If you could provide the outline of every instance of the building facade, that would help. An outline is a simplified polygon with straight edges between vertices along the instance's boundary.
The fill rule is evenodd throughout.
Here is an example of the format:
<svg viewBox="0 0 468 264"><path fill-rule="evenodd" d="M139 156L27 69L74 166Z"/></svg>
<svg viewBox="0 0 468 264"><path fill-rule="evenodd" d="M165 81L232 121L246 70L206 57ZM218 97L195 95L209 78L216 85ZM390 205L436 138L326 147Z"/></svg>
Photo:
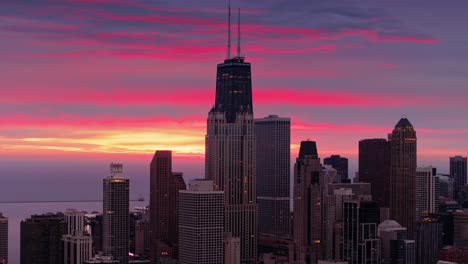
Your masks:
<svg viewBox="0 0 468 264"><path fill-rule="evenodd" d="M416 181L417 147L416 131L408 119L402 118L396 125L393 131L390 135L391 156L390 201L390 217L408 229L408 238L413 239L415 234L416 212Z"/></svg>
<svg viewBox="0 0 468 264"><path fill-rule="evenodd" d="M439 207L440 203L439 199L440 193L440 188L439 177L437 176L436 169L431 166L425 167L418 167L416 174L416 216L419 220L422 216L426 216L430 214L439 212Z"/></svg>
<svg viewBox="0 0 468 264"><path fill-rule="evenodd" d="M256 159L257 199L259 219L258 230L260 234L265 234L279 236L289 236L291 230L290 221L290 119L271 115L267 117L255 120L256 150Z"/></svg>
<svg viewBox="0 0 468 264"><path fill-rule="evenodd" d="M111 163L110 168L110 175L103 180L103 251L105 255L110 255L121 264L128 264L129 250L129 179L125 179L123 176L123 165L119 164Z"/></svg>
<svg viewBox="0 0 468 264"><path fill-rule="evenodd" d="M164 258L169 258L162 252L167 251L167 247L172 248L173 256L175 259L177 257L178 233L178 206L179 190L186 190L186 185L182 173L172 172L172 151L156 151L151 162L150 167L150 220L151 238L152 244L151 249L153 262L158 263L159 259Z"/></svg>
<svg viewBox="0 0 468 264"><path fill-rule="evenodd" d="M64 220L63 214L47 214L43 215L34 215L27 219L21 221L20 228L20 264L63 264L63 254L64 250L62 241L62 237L67 231L67 226Z"/></svg>
<svg viewBox="0 0 468 264"><path fill-rule="evenodd" d="M450 157L450 177L454 179L454 198L458 200L458 193L461 189L463 186L467 184L467 157L457 156L453 156L455 157Z"/></svg>
<svg viewBox="0 0 468 264"><path fill-rule="evenodd" d="M333 167L333 168L337 170L337 177L336 182L340 182L347 183L349 179L348 174L348 159L339 155L331 155L331 156L324 159L324 165L329 165Z"/></svg>
<svg viewBox="0 0 468 264"><path fill-rule="evenodd" d="M64 215L65 222L67 223L67 234L64 235L62 239L64 244L64 264L80 264L92 258L92 246L93 244L91 236L84 233L84 229L85 225L84 221L85 219L85 213L74 209L68 209Z"/></svg>
<svg viewBox="0 0 468 264"><path fill-rule="evenodd" d="M223 263L224 212L224 191L213 191L213 181L209 180L194 180L189 185L189 189L179 191L179 264L214 264Z"/></svg>
<svg viewBox="0 0 468 264"><path fill-rule="evenodd" d="M453 212L453 242L455 246L460 247L468 248L468 211L464 210L460 210Z"/></svg>
<svg viewBox="0 0 468 264"><path fill-rule="evenodd" d="M365 139L360 141L359 142L359 182L364 182L372 184L372 196L374 201L381 207L390 207L390 142L385 139Z"/></svg>
<svg viewBox="0 0 468 264"><path fill-rule="evenodd" d="M443 225L439 217L435 216L426 216L428 217L423 217L418 221L417 226L416 249L416 259L418 264L436 263L436 259L436 255L442 247L443 239Z"/></svg>
<svg viewBox="0 0 468 264"><path fill-rule="evenodd" d="M7 264L8 262L8 218L6 218L0 211L0 263L3 264Z"/></svg>

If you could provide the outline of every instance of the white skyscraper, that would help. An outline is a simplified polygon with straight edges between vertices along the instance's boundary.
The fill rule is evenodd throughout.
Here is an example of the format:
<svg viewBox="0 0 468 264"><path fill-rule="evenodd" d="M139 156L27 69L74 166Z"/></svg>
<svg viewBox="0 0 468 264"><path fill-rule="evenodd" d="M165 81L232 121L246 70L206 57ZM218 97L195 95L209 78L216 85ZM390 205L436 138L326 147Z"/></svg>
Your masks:
<svg viewBox="0 0 468 264"><path fill-rule="evenodd" d="M64 248L64 264L80 264L92 258L92 238L88 235L84 235L84 217L85 213L74 209L68 209L65 213L64 217L67 224L67 234L63 236Z"/></svg>
<svg viewBox="0 0 468 264"><path fill-rule="evenodd" d="M418 167L416 174L416 220L420 219L421 216L425 216L431 213L437 213L439 209L439 199L440 191L439 178L436 174L435 168L431 166L425 167Z"/></svg>
<svg viewBox="0 0 468 264"><path fill-rule="evenodd" d="M190 182L188 190L179 190L179 263L182 264L214 264L223 263L223 246L224 224L224 191L213 191L213 181L209 180L197 180Z"/></svg>

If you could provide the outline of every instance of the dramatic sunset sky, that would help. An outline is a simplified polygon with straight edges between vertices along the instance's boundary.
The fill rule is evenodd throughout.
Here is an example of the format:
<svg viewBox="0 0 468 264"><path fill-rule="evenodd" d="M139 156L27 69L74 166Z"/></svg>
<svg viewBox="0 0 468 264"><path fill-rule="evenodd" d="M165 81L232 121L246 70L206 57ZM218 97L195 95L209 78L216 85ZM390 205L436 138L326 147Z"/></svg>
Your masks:
<svg viewBox="0 0 468 264"><path fill-rule="evenodd" d="M101 177L107 176L110 161L123 162L127 176L132 180L132 196L146 195L149 181L149 163L156 148L174 150L174 169L183 171L187 179L203 176L204 142L207 114L214 100L216 64L222 62L226 55L226 0L1 0L0 9L0 200L8 200L16 195L33 199L100 197ZM275 114L292 118L292 157L296 157L298 143L306 138L317 141L321 159L332 153L350 157L351 175L357 170L358 140L366 138L385 138L402 116L407 116L416 128L418 135L418 164L437 166L441 172L447 172L449 155L468 155L468 37L466 33L468 2L464 0L442 1L437 0L397 1L266 0L262 1L232 0L233 9L242 8L242 52L252 64L254 107L256 117Z"/></svg>

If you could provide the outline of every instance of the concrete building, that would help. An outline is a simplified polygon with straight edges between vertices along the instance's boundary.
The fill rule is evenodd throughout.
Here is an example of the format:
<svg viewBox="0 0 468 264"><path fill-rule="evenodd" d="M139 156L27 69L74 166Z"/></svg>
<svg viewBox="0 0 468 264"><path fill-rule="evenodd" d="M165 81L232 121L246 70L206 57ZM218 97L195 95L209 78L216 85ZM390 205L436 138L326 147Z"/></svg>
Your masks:
<svg viewBox="0 0 468 264"><path fill-rule="evenodd" d="M450 157L450 177L454 179L454 198L458 200L458 193L463 186L467 184L467 157L457 156L453 156L455 157Z"/></svg>
<svg viewBox="0 0 468 264"><path fill-rule="evenodd" d="M125 179L123 175L123 164L110 163L110 175L103 179L103 253L107 256L111 256L121 264L129 264L129 204L129 179Z"/></svg>
<svg viewBox="0 0 468 264"><path fill-rule="evenodd" d="M177 173L172 171L172 151L156 151L150 165L150 213L151 243L151 255L153 262L158 263L160 258L169 258L170 256L166 254L162 254L162 252L167 252L169 248L173 248L169 251L173 252L173 258L177 258L178 250L178 204L179 190L186 190L186 185L182 173Z"/></svg>
<svg viewBox="0 0 468 264"><path fill-rule="evenodd" d="M416 215L416 175L417 153L417 145L416 132L412 124L406 118L402 118L396 125L393 131L389 136L391 153L391 161L390 166L391 170L390 187L390 217L408 229L408 239L414 238Z"/></svg>
<svg viewBox="0 0 468 264"><path fill-rule="evenodd" d="M3 264L7 264L8 262L8 218L6 218L0 211L0 263Z"/></svg>
<svg viewBox="0 0 468 264"><path fill-rule="evenodd" d="M436 255L438 251L442 248L443 236L443 225L439 217L435 216L429 216L425 217L422 217L420 221L417 224L416 251L416 259L418 264L436 263Z"/></svg>
<svg viewBox="0 0 468 264"><path fill-rule="evenodd" d="M339 155L331 155L331 156L324 159L324 165L329 165L333 167L333 168L337 170L337 175L336 182L338 182L347 183L349 179L348 176L348 159Z"/></svg>
<svg viewBox="0 0 468 264"><path fill-rule="evenodd" d="M422 216L426 216L430 214L439 212L439 204L440 188L439 179L436 173L436 169L431 166L425 167L418 167L416 174L416 216L419 220Z"/></svg>
<svg viewBox="0 0 468 264"><path fill-rule="evenodd" d="M225 232L223 240L224 246L224 264L240 264L241 262L241 245L240 238L236 237L234 237L230 234Z"/></svg>
<svg viewBox="0 0 468 264"><path fill-rule="evenodd" d="M464 247L468 248L468 211L466 210L459 210L454 212L453 211L454 242L454 246L460 247Z"/></svg>
<svg viewBox="0 0 468 264"><path fill-rule="evenodd" d="M92 246L93 244L92 239L89 235L85 235L84 231L85 223L84 224L85 217L85 213L74 209L69 209L64 213L64 218L67 224L67 234L63 235L62 239L64 244L64 264L82 264L83 262L92 258Z"/></svg>
<svg viewBox="0 0 468 264"><path fill-rule="evenodd" d="M259 233L280 236L289 236L291 227L289 213L290 215L290 118L284 118L273 115L267 117L255 120L256 155L257 195L258 212L259 216L258 222Z"/></svg>
<svg viewBox="0 0 468 264"><path fill-rule="evenodd" d="M390 142L385 139L366 139L359 141L359 182L371 183L372 187L372 196L374 201L381 207L389 208L390 204Z"/></svg>
<svg viewBox="0 0 468 264"><path fill-rule="evenodd" d="M188 190L183 190L179 191L179 254L179 264L215 264L223 262L223 247L224 225L224 191L213 191L213 181L209 180L195 180L190 182Z"/></svg>
<svg viewBox="0 0 468 264"><path fill-rule="evenodd" d="M63 263L63 256L64 250L63 248L62 237L67 231L67 226L64 220L63 214L52 214L39 215L34 215L27 219L21 221L20 228L20 264L44 264L55 263L59 264Z"/></svg>
<svg viewBox="0 0 468 264"><path fill-rule="evenodd" d="M379 224L378 229L378 236L381 240L381 255L383 263L391 263L392 260L391 255L391 242L394 241L399 240L403 241L406 240L407 234L407 229L401 226L400 224L393 220L386 220Z"/></svg>

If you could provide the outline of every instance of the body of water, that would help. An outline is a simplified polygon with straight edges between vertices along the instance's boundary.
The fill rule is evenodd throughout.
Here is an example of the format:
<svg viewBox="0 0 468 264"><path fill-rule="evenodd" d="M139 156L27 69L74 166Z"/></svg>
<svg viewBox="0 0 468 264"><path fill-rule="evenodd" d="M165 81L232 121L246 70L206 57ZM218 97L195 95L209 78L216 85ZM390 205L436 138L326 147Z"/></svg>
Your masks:
<svg viewBox="0 0 468 264"><path fill-rule="evenodd" d="M4 216L8 218L9 222L9 237L8 241L9 245L9 264L16 264L20 263L20 222L34 214L42 214L50 212L53 213L60 212L64 212L68 209L76 209L90 213L94 211L102 212L102 202L71 202L59 203L50 202L46 203L6 203L0 204L0 212L2 212ZM130 210L136 207L143 207L147 205L148 201L135 201L130 203Z"/></svg>

